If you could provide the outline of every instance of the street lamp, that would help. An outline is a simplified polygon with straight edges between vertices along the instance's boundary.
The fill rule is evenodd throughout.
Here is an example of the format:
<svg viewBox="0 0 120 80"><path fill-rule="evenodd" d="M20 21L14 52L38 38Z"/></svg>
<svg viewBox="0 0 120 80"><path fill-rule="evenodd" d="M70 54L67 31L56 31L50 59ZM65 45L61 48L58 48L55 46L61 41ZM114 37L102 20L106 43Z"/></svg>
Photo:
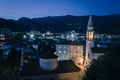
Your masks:
<svg viewBox="0 0 120 80"><path fill-rule="evenodd" d="M28 36L24 35L23 38L26 38Z"/></svg>
<svg viewBox="0 0 120 80"><path fill-rule="evenodd" d="M83 59L82 60L81 58L80 63L83 63Z"/></svg>
<svg viewBox="0 0 120 80"><path fill-rule="evenodd" d="M30 38L33 38L34 36L34 34L32 34L31 33Z"/></svg>

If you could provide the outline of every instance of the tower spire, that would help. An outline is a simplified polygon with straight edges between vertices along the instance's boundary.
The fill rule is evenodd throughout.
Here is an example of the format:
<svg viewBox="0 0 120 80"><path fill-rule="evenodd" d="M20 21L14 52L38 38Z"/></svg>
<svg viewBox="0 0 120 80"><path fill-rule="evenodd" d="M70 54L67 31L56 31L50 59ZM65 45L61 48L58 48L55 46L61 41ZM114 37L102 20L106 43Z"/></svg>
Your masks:
<svg viewBox="0 0 120 80"><path fill-rule="evenodd" d="M92 18L92 13L90 12L89 20L88 21L88 25L86 26L90 27L93 27Z"/></svg>
<svg viewBox="0 0 120 80"><path fill-rule="evenodd" d="M92 13L90 12L89 20L88 21L87 30L91 30L89 31L93 30L93 26L92 17Z"/></svg>
<svg viewBox="0 0 120 80"><path fill-rule="evenodd" d="M92 15L90 11L90 14L87 27L86 38L86 61L88 62L92 60L93 56L92 51L91 53L91 48L94 47L94 33L92 19Z"/></svg>

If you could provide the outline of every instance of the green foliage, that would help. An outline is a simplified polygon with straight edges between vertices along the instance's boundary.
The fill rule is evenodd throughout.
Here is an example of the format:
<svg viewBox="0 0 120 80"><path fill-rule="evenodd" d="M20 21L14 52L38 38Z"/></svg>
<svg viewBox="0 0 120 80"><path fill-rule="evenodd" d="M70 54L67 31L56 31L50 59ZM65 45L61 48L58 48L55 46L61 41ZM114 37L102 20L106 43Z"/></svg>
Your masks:
<svg viewBox="0 0 120 80"><path fill-rule="evenodd" d="M3 63L1 63L0 68L0 80L15 80L19 78L20 72L20 52L19 52L14 48L12 48L8 56L7 60Z"/></svg>
<svg viewBox="0 0 120 80"><path fill-rule="evenodd" d="M86 73L86 78L84 79L89 80L120 80L120 47L115 47L117 48L111 48L107 51L109 52L106 52L104 56L99 57L98 60L93 60L93 61L89 67Z"/></svg>

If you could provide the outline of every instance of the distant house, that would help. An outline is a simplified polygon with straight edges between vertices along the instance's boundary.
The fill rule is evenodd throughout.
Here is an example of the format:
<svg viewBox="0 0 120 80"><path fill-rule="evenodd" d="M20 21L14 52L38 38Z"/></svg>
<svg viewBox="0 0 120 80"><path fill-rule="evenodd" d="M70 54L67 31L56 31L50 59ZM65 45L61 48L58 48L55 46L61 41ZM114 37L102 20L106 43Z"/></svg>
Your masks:
<svg viewBox="0 0 120 80"><path fill-rule="evenodd" d="M1 34L0 35L0 41L4 41L5 39L5 35Z"/></svg>

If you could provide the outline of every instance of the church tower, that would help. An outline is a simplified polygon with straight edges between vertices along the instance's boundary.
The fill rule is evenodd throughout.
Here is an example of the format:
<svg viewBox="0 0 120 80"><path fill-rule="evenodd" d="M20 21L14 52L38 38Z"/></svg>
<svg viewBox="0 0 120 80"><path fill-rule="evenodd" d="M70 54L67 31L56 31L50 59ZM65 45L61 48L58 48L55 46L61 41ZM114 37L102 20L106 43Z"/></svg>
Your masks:
<svg viewBox="0 0 120 80"><path fill-rule="evenodd" d="M94 47L94 32L92 20L92 15L90 14L87 27L86 36L86 54L85 55L86 61L91 61L92 57L93 56L91 51L91 47Z"/></svg>

